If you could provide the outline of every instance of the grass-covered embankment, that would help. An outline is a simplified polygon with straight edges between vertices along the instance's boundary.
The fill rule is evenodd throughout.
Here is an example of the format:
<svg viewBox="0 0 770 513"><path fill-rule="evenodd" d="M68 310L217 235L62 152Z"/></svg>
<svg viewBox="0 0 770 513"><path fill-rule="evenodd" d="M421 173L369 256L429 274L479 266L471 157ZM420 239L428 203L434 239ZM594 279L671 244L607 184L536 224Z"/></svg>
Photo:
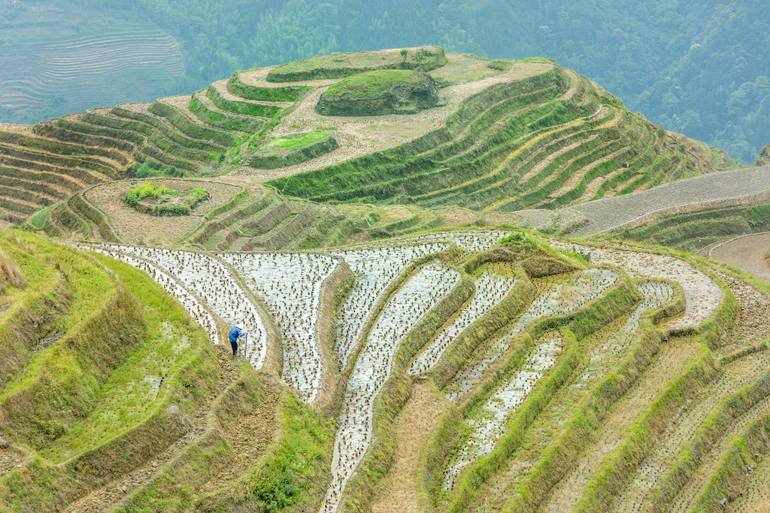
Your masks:
<svg viewBox="0 0 770 513"><path fill-rule="evenodd" d="M59 510L112 480L128 474L187 434L219 385L217 363L204 332L175 300L170 300L161 287L143 273L103 257L91 257L30 234L4 233L0 244L13 257L30 285L43 276L55 286L57 272L65 276L69 291L58 315L51 316L51 303L43 316L27 321L40 324L44 338L35 341L34 353L19 361L0 390L0 408L4 420L0 430L13 447L23 447L28 457L0 478L0 511L42 511ZM34 304L20 305L29 316L35 312L34 297L28 298ZM22 340L15 340L16 354L23 356ZM7 327L6 338L14 328Z"/></svg>

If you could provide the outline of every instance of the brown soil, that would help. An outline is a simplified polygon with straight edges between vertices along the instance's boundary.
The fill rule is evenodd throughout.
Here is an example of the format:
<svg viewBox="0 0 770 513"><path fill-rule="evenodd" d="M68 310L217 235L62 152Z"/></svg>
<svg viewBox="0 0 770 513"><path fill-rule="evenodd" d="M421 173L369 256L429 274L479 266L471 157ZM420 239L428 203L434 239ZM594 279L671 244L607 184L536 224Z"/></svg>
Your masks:
<svg viewBox="0 0 770 513"><path fill-rule="evenodd" d="M152 115L149 111L149 104L141 103L128 103L124 104L120 104L115 107L117 107L134 112L148 114ZM111 111L106 111L109 113Z"/></svg>
<svg viewBox="0 0 770 513"><path fill-rule="evenodd" d="M491 176L498 177L496 182L490 184L479 190L481 191L490 190L499 187L501 182L505 182L510 179L509 174L502 172L511 164L509 163L528 149L535 146L552 134L567 130L583 124L587 121L584 117L566 123L551 127L545 130L531 134L529 139L523 144L507 155L498 165L485 175L480 176L461 186L464 186L475 181L482 181ZM484 211L494 211L500 209L512 200L507 197L495 202L483 208ZM576 87L577 79L573 77L573 81L569 89L562 97L562 99L573 95ZM607 112L607 107L601 107L589 118L594 118L602 116ZM616 112L614 116L606 123L599 128L606 127L618 117ZM557 142L571 135L567 134L561 136L552 142ZM530 157L524 162L530 162ZM446 190L451 192L451 188ZM521 177L519 181L524 180Z"/></svg>
<svg viewBox="0 0 770 513"><path fill-rule="evenodd" d="M729 355L757 344L765 340L770 332L770 298L750 284L726 274L720 276L726 281L736 300L737 310L735 325L729 338L729 343L719 349L719 356Z"/></svg>
<svg viewBox="0 0 770 513"><path fill-rule="evenodd" d="M278 416L278 409L280 405L280 387L277 379L271 377L271 392L265 395L258 411L244 413L224 427L224 436L232 452L232 458L212 472L216 478L207 482L200 491L200 495L209 495L225 487L230 483L237 482L252 469L279 435Z"/></svg>
<svg viewBox="0 0 770 513"><path fill-rule="evenodd" d="M207 213L230 200L240 190L237 186L211 181L168 179L153 179L156 183L181 190L202 186L210 193L211 199L199 205L190 216L158 217L141 213L130 207L122 200L122 196L131 186L145 180L124 180L99 185L85 192L84 197L107 216L118 237L125 243L145 245L170 245L184 238L204 222L203 216Z"/></svg>
<svg viewBox="0 0 770 513"><path fill-rule="evenodd" d="M175 107L179 112L183 114L186 120L193 124L204 127L207 127L199 118L189 111L189 104L191 97L189 96L177 96L161 98L156 101Z"/></svg>
<svg viewBox="0 0 770 513"><path fill-rule="evenodd" d="M601 151L613 143L609 141L600 145L596 148L587 152L581 148L579 153L572 158L561 164L561 166L557 167L544 179L537 184L540 188L548 185L557 180L562 170L567 169L578 160L584 159L593 153L599 151Z"/></svg>
<svg viewBox="0 0 770 513"><path fill-rule="evenodd" d="M484 213L457 206L451 206L439 207L435 211L440 217L444 225L451 226L469 226L479 222L488 225L517 224L523 220L518 216L511 213L499 212L494 212Z"/></svg>
<svg viewBox="0 0 770 513"><path fill-rule="evenodd" d="M617 175L623 173L626 169L622 167L606 175L600 176L588 183L584 192L581 196L575 203L579 204L591 200L596 194L604 183L613 179Z"/></svg>
<svg viewBox="0 0 770 513"><path fill-rule="evenodd" d="M763 281L770 283L770 262L767 258L768 251L770 251L770 232L766 232L738 237L718 244L710 248L706 254L710 257L715 258L737 266L743 269Z"/></svg>
<svg viewBox="0 0 770 513"><path fill-rule="evenodd" d="M415 385L412 395L397 419L394 434L397 440L397 447L394 465L382 484L381 490L371 509L372 513L391 513L395 511L402 513L422 513L425 509L420 503L419 477L418 472L431 439L431 435L437 431L442 416L450 402L439 393L432 382L424 382Z"/></svg>

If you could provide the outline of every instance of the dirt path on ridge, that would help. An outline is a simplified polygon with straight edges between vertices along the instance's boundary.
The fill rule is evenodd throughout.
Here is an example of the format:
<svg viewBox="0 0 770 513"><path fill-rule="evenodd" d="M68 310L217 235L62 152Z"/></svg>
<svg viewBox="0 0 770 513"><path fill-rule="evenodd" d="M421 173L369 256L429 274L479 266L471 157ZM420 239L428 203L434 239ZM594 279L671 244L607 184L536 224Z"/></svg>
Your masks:
<svg viewBox="0 0 770 513"><path fill-rule="evenodd" d="M372 506L371 513L392 513L396 504L398 513L421 513L418 471L423 457L431 440L431 435L435 433L448 402L435 388L430 382L416 384L411 397L397 419L395 430L397 441L397 447L394 465L384 480L382 490Z"/></svg>

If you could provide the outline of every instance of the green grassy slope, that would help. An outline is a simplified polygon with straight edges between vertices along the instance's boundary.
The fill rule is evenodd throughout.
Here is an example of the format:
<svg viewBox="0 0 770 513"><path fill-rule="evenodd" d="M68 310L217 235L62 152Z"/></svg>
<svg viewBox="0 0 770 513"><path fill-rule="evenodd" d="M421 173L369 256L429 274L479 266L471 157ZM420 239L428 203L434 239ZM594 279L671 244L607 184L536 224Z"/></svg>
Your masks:
<svg viewBox="0 0 770 513"><path fill-rule="evenodd" d="M193 322L185 310L145 274L106 258L89 256L26 233L5 231L0 234L0 247L24 283L20 286L9 285L1 297L9 305L0 318L0 350L4 356L0 395L0 437L4 442L0 464L0 512L58 511L65 505L86 503L106 508L112 503L98 492L109 483L137 475L148 461L163 461L206 434L208 412L223 410L217 429L227 431L237 422L220 403L238 411L261 406L266 423L276 414L270 406L279 391L263 382L247 367L240 368L218 358L201 328ZM268 442L273 436L272 428L263 433Z"/></svg>

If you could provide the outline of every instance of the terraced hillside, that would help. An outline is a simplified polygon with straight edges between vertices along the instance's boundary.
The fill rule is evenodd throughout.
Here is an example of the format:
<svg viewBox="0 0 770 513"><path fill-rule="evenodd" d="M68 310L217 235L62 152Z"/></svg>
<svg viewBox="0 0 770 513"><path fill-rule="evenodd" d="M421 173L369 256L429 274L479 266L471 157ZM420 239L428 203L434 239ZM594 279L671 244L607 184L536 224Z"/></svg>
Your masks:
<svg viewBox="0 0 770 513"><path fill-rule="evenodd" d="M392 513L433 513L746 512L767 504L766 470L770 458L770 287L720 262L643 242L693 249L717 236L767 231L767 168L710 174L652 188L656 184L717 170L721 156L700 144L657 129L590 81L545 60L491 61L424 47L324 56L272 68L244 71L188 97L165 98L149 105L126 104L32 125L0 128L0 215L25 229L0 230L0 512L181 512ZM352 83L365 88L355 94L395 113L378 116L333 116L319 113L318 102L329 90L347 92ZM433 106L377 96L406 86L415 75L439 96ZM559 238L564 232L591 234L615 229L627 240ZM236 359L231 357L227 334L233 325L243 328ZM518 228L528 223L551 235ZM390 77L373 88L371 76Z"/></svg>
<svg viewBox="0 0 770 513"><path fill-rule="evenodd" d="M124 177L237 175L245 184L266 183L283 194L322 203L336 202L419 205L425 208L451 206L490 211L510 211L533 207L554 207L648 188L656 184L706 172L721 164L719 156L705 146L658 129L640 116L626 111L620 102L591 81L548 61L491 61L467 55L449 54L436 46L318 57L277 67L243 71L189 96L163 98L151 104L125 104L54 119L32 126L0 125L0 219L19 225L38 210L62 201L92 185ZM362 100L378 107L368 115L344 116L331 114L355 112ZM328 113L323 107L333 95L337 111Z"/></svg>
<svg viewBox="0 0 770 513"><path fill-rule="evenodd" d="M180 303L169 299L162 286L146 274L114 260L75 251L28 234L4 231L0 236L2 252L2 303L0 403L0 511L101 511L127 487L147 479L156 469L198 448L217 447L220 463L231 471L244 470L247 460L261 455L277 429L276 418L282 408L281 391L272 383L210 345L206 332L192 320ZM250 443L243 444L243 430L250 430ZM218 475L212 484L224 485L227 481Z"/></svg>
<svg viewBox="0 0 770 513"><path fill-rule="evenodd" d="M475 209L511 211L531 207L554 207L648 188L660 183L709 171L713 164L707 149L675 135L658 130L640 116L625 111L619 102L588 80L556 67L544 67L537 75L510 82L503 82L479 92L461 104L442 126L402 145L339 162L326 167L269 182L284 193L319 201L414 203L426 206L456 204Z"/></svg>
<svg viewBox="0 0 770 513"><path fill-rule="evenodd" d="M138 100L165 94L178 87L186 72L180 42L145 16L117 6L108 9L63 3L21 2L8 2L3 6L2 19L3 39L0 44L0 111L4 120L40 119L133 99Z"/></svg>
<svg viewBox="0 0 770 513"><path fill-rule="evenodd" d="M228 180L156 179L152 183L181 190L202 187L211 197L187 215L168 217L156 217L130 207L123 199L125 192L137 184L148 184L148 180L123 180L97 185L36 213L25 227L60 238L186 247L211 250L291 250L321 248L404 235L436 228L511 225L520 221L518 216L505 213L482 213L458 207L430 209L413 206L325 205L284 197L265 187L240 185L237 181Z"/></svg>
<svg viewBox="0 0 770 513"><path fill-rule="evenodd" d="M752 206L715 209L706 209L696 212L672 216L655 223L623 231L619 235L624 238L635 240L648 240L659 244L681 248L690 251L702 249L715 242L740 235L770 231L770 204L760 203Z"/></svg>
<svg viewBox="0 0 770 513"><path fill-rule="evenodd" d="M0 430L0 511L384 511L397 500L404 511L723 511L722 506L762 503L762 476L743 469L767 461L770 306L769 290L711 261L628 246L546 240L531 232L449 231L312 253L196 252L107 243L76 245L90 257L17 231L3 234L7 339ZM240 348L243 364L219 357L227 326L240 324L247 334ZM97 333L121 333L114 341L91 342L88 320L71 323L84 307L99 320L101 303L109 314ZM40 307L55 312L34 334L11 331L12 319L34 319ZM51 399L74 408L68 416L55 415Z"/></svg>

